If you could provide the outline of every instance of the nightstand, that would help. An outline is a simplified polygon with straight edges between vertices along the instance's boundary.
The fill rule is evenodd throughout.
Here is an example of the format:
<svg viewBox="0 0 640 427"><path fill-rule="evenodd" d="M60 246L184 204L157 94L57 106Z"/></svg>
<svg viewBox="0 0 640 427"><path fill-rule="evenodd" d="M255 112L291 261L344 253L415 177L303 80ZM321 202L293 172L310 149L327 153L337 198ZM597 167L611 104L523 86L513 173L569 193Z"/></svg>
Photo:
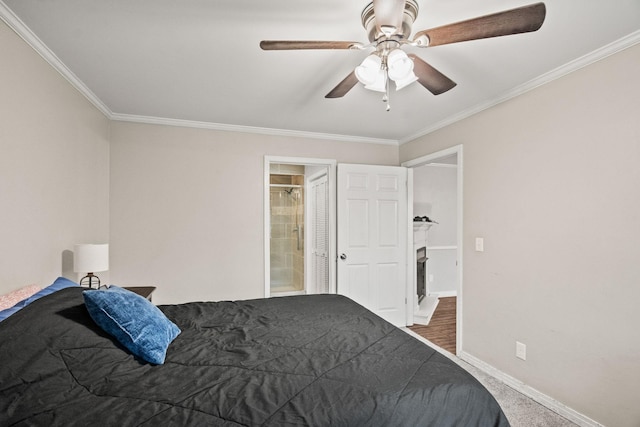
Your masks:
<svg viewBox="0 0 640 427"><path fill-rule="evenodd" d="M150 302L152 299L152 293L155 291L156 287L152 286L132 286L128 287L124 287L124 289L128 290L137 294L149 300Z"/></svg>

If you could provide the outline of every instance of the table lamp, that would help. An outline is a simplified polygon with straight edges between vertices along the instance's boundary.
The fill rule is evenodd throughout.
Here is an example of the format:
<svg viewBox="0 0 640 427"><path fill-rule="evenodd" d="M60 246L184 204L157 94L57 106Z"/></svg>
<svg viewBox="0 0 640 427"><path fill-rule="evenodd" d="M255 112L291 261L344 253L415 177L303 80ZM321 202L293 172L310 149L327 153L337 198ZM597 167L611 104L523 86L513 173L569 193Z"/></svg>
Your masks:
<svg viewBox="0 0 640 427"><path fill-rule="evenodd" d="M83 286L83 282L88 282L88 287L92 288L93 283L97 281L96 288L100 288L100 279L93 273L98 272L107 271L109 268L109 244L76 244L74 247L74 271L80 273L88 273L80 281L79 285Z"/></svg>

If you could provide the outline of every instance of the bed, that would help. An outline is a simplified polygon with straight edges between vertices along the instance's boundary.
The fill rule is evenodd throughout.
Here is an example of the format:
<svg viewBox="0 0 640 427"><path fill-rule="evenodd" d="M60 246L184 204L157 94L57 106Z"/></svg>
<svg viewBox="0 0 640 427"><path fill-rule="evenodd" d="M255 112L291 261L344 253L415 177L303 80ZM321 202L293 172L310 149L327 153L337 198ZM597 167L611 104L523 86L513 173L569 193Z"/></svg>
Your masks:
<svg viewBox="0 0 640 427"><path fill-rule="evenodd" d="M473 377L446 357L347 298L339 295L310 295L240 301L204 302L159 306L160 311L181 330L168 346L163 364L148 363L133 355L118 340L98 326L88 312L81 288L73 285L35 300L0 323L0 426L36 425L171 426L294 426L509 426L508 421L492 395Z"/></svg>

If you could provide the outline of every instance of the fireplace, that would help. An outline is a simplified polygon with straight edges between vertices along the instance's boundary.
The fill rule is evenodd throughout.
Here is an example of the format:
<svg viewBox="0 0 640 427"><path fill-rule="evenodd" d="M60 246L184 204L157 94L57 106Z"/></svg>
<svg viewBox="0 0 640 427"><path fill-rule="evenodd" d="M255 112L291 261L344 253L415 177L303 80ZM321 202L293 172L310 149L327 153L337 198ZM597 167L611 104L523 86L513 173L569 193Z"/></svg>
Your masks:
<svg viewBox="0 0 640 427"><path fill-rule="evenodd" d="M426 295L426 262L428 259L426 255L426 247L422 247L417 249L416 254L416 272L417 270L416 278L418 301L419 303Z"/></svg>

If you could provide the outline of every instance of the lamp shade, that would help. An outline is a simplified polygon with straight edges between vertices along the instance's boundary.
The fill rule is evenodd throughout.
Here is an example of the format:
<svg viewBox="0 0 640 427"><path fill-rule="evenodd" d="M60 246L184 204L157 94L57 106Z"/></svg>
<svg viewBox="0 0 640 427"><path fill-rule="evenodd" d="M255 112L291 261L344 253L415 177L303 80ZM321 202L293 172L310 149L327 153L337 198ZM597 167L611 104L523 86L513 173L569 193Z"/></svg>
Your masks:
<svg viewBox="0 0 640 427"><path fill-rule="evenodd" d="M405 78L401 80L395 80L396 90L398 91L412 83L418 80L418 78L413 72L409 72L411 73Z"/></svg>
<svg viewBox="0 0 640 427"><path fill-rule="evenodd" d="M371 90L381 92L386 92L387 75L385 71L380 68L377 72L375 80L372 83L365 85L365 88Z"/></svg>
<svg viewBox="0 0 640 427"><path fill-rule="evenodd" d="M109 244L76 244L74 247L74 271L82 273L107 271L109 268Z"/></svg>
<svg viewBox="0 0 640 427"><path fill-rule="evenodd" d="M367 85L371 85L375 83L379 78L379 73L381 70L381 58L375 54L371 54L363 60L360 66L356 67L355 72L356 77L362 84Z"/></svg>
<svg viewBox="0 0 640 427"><path fill-rule="evenodd" d="M387 61L389 78L395 81L400 81L404 80L412 74L414 65L412 61L402 49L394 49L388 54Z"/></svg>

